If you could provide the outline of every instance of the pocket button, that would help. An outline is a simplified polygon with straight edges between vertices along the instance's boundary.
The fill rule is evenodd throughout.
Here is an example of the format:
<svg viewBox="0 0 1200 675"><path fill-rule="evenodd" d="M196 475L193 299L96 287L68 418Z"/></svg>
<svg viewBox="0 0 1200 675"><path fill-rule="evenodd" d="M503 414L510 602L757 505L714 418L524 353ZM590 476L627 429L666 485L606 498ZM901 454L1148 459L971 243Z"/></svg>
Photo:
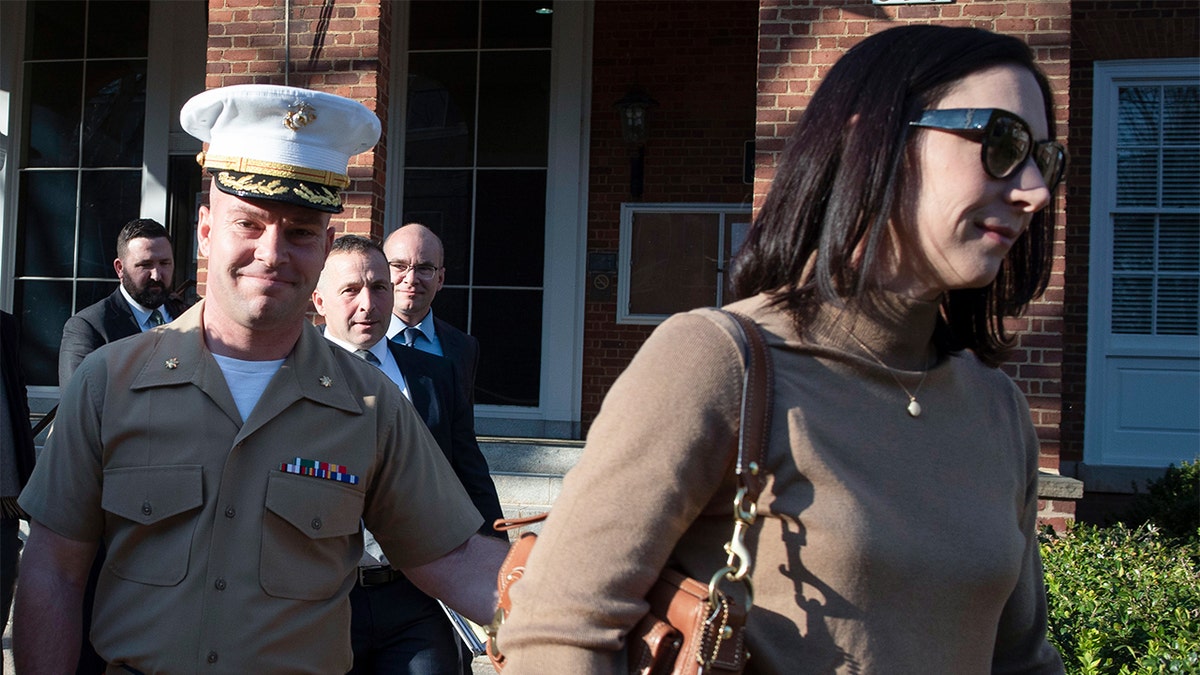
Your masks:
<svg viewBox="0 0 1200 675"><path fill-rule="evenodd" d="M321 529L322 525L322 520L318 517L312 519L311 524L312 529L317 530Z"/></svg>
<svg viewBox="0 0 1200 675"><path fill-rule="evenodd" d="M146 516L150 516L153 511L151 503L148 500L143 502L141 509L142 513Z"/></svg>

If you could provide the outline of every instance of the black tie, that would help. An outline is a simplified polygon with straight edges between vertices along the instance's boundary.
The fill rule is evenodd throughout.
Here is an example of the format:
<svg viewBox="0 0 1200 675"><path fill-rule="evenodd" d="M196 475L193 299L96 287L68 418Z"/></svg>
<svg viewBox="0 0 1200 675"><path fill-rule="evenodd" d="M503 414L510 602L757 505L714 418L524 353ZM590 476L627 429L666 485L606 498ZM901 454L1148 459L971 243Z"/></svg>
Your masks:
<svg viewBox="0 0 1200 675"><path fill-rule="evenodd" d="M381 367L381 361L371 351L364 349L358 349L353 353L360 358L377 367Z"/></svg>
<svg viewBox="0 0 1200 675"><path fill-rule="evenodd" d="M148 319L148 323L152 327L162 326L165 322L163 315L158 308L152 310Z"/></svg>

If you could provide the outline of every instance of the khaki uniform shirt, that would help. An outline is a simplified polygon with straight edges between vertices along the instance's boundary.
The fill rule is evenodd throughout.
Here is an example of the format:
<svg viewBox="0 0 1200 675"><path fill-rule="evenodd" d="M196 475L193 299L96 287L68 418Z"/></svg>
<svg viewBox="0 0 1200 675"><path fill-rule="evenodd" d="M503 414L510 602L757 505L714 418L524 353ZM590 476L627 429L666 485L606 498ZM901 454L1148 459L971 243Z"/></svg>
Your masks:
<svg viewBox="0 0 1200 675"><path fill-rule="evenodd" d="M478 529L482 520L411 404L373 367L325 340L309 326L243 423L222 373L203 342L201 303L167 326L105 346L86 359L63 394L56 427L19 502L34 519L65 538L104 542L108 557L98 583L91 637L99 654L114 666L124 664L144 672L345 672L351 665L348 595L363 546L360 522L370 528L393 563L400 568L428 563L456 548ZM288 472L298 459L330 463L343 480Z"/></svg>

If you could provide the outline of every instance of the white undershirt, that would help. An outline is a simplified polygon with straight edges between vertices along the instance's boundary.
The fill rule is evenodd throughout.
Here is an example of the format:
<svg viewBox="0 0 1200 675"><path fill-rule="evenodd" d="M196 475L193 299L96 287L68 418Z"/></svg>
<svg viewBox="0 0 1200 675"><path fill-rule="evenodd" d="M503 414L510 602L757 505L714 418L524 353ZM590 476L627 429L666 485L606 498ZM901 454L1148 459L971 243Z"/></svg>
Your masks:
<svg viewBox="0 0 1200 675"><path fill-rule="evenodd" d="M265 390L270 380L283 364L285 359L262 361L248 361L220 355L214 353L213 356L221 370L241 416L243 422L247 419Z"/></svg>

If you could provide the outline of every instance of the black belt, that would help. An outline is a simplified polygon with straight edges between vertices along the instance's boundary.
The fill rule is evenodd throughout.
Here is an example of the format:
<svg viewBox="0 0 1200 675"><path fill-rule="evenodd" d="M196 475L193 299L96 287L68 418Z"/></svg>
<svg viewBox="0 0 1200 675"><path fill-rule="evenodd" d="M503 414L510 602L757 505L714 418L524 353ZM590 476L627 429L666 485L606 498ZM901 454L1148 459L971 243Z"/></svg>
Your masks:
<svg viewBox="0 0 1200 675"><path fill-rule="evenodd" d="M402 573L386 565L380 566L364 567L362 566L358 567L357 581L360 586L365 587L377 586L393 582L403 577Z"/></svg>

